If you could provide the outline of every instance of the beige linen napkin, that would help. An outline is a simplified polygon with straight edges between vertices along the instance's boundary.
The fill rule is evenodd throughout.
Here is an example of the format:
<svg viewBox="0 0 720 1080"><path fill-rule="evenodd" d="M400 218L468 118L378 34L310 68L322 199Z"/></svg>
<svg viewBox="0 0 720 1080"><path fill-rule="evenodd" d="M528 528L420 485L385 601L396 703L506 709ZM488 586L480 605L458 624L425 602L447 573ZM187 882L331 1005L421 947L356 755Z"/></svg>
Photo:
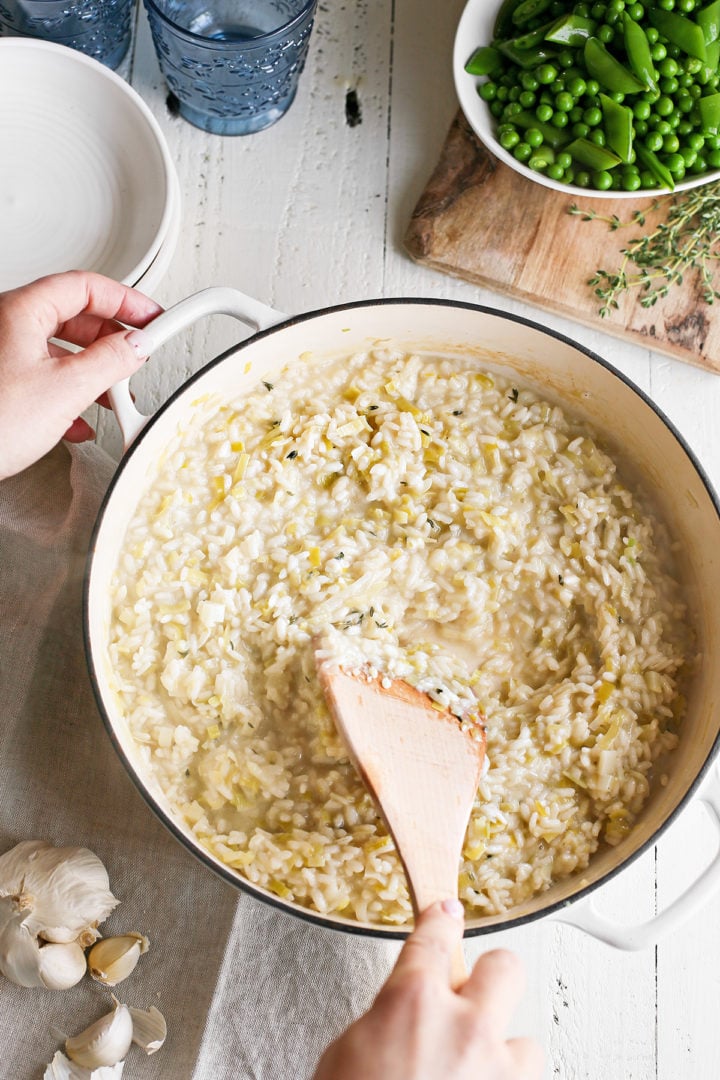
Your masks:
<svg viewBox="0 0 720 1080"><path fill-rule="evenodd" d="M120 1000L142 1009L155 1004L167 1018L169 1035L165 1047L151 1058L132 1047L123 1080L304 1080L311 1075L323 1047L369 1005L398 952L395 945L321 929L256 901L219 880L169 835L140 796L114 752L95 705L84 659L81 624L81 590L89 533L114 464L95 446L59 447L34 467L0 484L0 852L25 839L46 839L57 845L85 845L98 854L108 868L112 890L122 902L102 927L104 935L136 930L149 936L151 947L129 979L114 988ZM71 990L55 992L17 987L0 976L0 1080L40 1080L59 1043L57 1029L74 1035L110 1008L110 992L87 977Z"/></svg>

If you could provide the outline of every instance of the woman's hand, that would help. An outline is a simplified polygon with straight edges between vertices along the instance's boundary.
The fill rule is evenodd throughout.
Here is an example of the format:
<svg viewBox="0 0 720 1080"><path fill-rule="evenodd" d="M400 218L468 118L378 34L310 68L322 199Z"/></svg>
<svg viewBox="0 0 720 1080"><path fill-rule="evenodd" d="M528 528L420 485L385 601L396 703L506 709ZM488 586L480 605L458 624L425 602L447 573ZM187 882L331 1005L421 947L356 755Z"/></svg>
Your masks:
<svg viewBox="0 0 720 1080"><path fill-rule="evenodd" d="M466 984L456 993L450 987L450 958L462 935L462 907L453 900L432 906L419 918L416 929L404 945L396 966L370 1010L327 1049L318 1066L314 1080L540 1080L543 1056L535 1041L523 1038L506 1040L504 1032L522 994L524 981L520 961L510 952L498 950L487 953L478 960Z"/></svg>
<svg viewBox="0 0 720 1080"><path fill-rule="evenodd" d="M142 330L128 331L121 323L141 328L162 311L159 305L139 292L98 274L73 271L52 275L0 295L0 480L21 471L49 451L62 437L77 443L92 437L94 432L79 414L105 393L114 383L135 373L149 353ZM52 337L84 348L75 353L49 342Z"/></svg>

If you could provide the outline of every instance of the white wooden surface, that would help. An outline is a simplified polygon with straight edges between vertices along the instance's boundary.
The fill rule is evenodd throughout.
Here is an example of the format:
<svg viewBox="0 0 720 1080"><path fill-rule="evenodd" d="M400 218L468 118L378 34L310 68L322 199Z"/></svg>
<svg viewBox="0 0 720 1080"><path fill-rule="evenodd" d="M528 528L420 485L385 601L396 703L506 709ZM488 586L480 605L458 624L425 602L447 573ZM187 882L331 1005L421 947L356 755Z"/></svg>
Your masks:
<svg viewBox="0 0 720 1080"><path fill-rule="evenodd" d="M155 296L166 305L210 284L232 285L289 314L356 299L384 296L429 296L483 303L541 320L606 357L651 395L687 438L716 484L720 484L720 440L715 429L720 407L720 378L503 299L485 291L418 267L403 253L401 241L409 215L435 163L456 107L451 72L451 45L464 0L321 0L309 58L296 102L284 120L260 135L233 139L206 135L170 113L143 13L140 17L129 79L153 110L165 133L179 173L183 198L182 229L174 260ZM589 939L575 929L544 921L482 940L473 951L503 943L521 953L528 971L528 991L513 1030L538 1036L547 1051L547 1080L716 1080L720 1075L720 898L655 950L626 955ZM627 923L646 918L679 892L684 882L707 862L718 843L701 807L692 807L671 829L655 849L601 891L598 907ZM164 348L136 380L139 406L150 412L186 377L239 338L237 324L221 318L205 322ZM120 451L113 420L102 419L98 438L113 454ZM346 120L346 94L356 91L362 121L352 126Z"/></svg>

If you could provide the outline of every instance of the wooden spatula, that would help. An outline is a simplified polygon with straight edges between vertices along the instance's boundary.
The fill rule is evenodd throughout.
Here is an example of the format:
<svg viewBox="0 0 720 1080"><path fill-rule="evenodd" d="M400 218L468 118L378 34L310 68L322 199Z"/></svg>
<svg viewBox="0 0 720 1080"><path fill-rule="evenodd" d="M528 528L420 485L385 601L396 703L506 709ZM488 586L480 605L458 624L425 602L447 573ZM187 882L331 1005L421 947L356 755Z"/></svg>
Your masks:
<svg viewBox="0 0 720 1080"><path fill-rule="evenodd" d="M333 717L353 761L385 821L403 863L416 916L435 901L457 897L460 855L485 756L485 733L480 714L464 717L462 721L402 680L344 671L336 662L316 654L320 682ZM459 987L467 976L461 949L453 962L452 983Z"/></svg>

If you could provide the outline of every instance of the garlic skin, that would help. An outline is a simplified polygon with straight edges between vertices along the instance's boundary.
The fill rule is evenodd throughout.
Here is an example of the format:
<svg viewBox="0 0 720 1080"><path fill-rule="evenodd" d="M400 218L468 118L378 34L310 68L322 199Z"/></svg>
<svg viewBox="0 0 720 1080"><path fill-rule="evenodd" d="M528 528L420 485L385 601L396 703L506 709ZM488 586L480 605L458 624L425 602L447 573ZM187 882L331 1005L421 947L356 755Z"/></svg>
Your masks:
<svg viewBox="0 0 720 1080"><path fill-rule="evenodd" d="M84 848L56 848L44 841L24 841L0 857L0 970L6 977L22 986L61 989L76 984L85 972L85 965L79 966L81 950L97 938L96 926L108 916L118 902L110 891L107 871L96 855ZM44 942L68 947L64 950L54 950L43 959Z"/></svg>
<svg viewBox="0 0 720 1080"><path fill-rule="evenodd" d="M114 999L114 1009L77 1035L66 1040L65 1045L65 1053L76 1064L92 1071L105 1066L114 1066L123 1061L131 1045L133 1036L133 1022L128 1007Z"/></svg>
<svg viewBox="0 0 720 1080"><path fill-rule="evenodd" d="M43 1075L43 1080L121 1080L125 1062L121 1061L112 1066L104 1066L94 1070L87 1069L74 1063L64 1055L61 1051L57 1051Z"/></svg>
<svg viewBox="0 0 720 1080"><path fill-rule="evenodd" d="M102 939L93 946L88 955L87 962L90 975L96 980L107 986L114 986L129 976L136 966L140 956L149 949L149 940L139 933L133 933Z"/></svg>
<svg viewBox="0 0 720 1080"><path fill-rule="evenodd" d="M156 1007L152 1006L147 1010L142 1010L131 1007L129 1009L133 1023L133 1042L145 1051L146 1055L152 1055L163 1046L167 1035L167 1027L165 1019Z"/></svg>

